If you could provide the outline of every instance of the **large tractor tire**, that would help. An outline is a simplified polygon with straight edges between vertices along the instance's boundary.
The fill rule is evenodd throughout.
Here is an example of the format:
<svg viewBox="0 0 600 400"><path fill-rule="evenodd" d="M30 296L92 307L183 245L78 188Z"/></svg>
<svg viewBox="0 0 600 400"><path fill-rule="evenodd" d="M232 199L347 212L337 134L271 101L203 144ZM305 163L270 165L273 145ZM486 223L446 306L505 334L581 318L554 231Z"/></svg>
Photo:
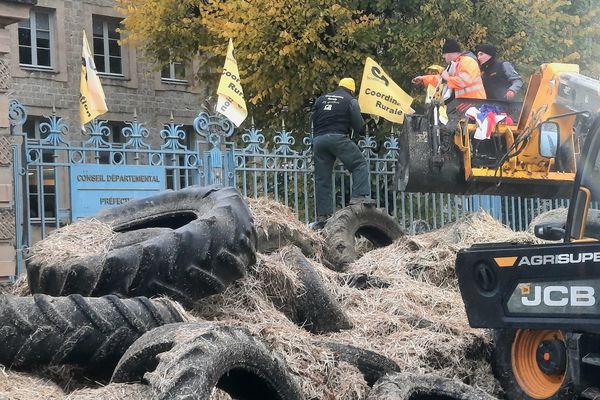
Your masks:
<svg viewBox="0 0 600 400"><path fill-rule="evenodd" d="M243 329L206 323L183 323L167 325L156 329L143 336L130 347L120 361L113 375L112 382L128 382L143 381L151 387L154 399L160 400L175 399L209 399L214 389L218 388L227 393L233 398L243 400L295 400L304 399L299 386L287 370L283 361L271 351L263 341Z"/></svg>
<svg viewBox="0 0 600 400"><path fill-rule="evenodd" d="M289 250L283 252L283 260L292 270L296 272L302 286L293 303L295 314L292 319L299 325L313 333L319 334L338 331L352 328L352 324L337 300L332 294L319 275L299 249L295 247L290 247Z"/></svg>
<svg viewBox="0 0 600 400"><path fill-rule="evenodd" d="M400 226L385 210L363 204L359 204L346 207L336 212L327 222L323 231L326 242L324 250L324 265L335 271L346 271L351 263L357 258L355 243L357 236L362 236L371 242L376 248L387 246L404 234Z"/></svg>
<svg viewBox="0 0 600 400"><path fill-rule="evenodd" d="M144 297L122 300L112 295L99 298L85 298L79 295L55 298L38 294L31 297L0 296L0 364L10 367L25 368L41 365L69 364L82 366L92 370L106 370L111 371L128 347L144 333L161 325L184 321L183 312L177 304L167 299L150 300Z"/></svg>
<svg viewBox="0 0 600 400"><path fill-rule="evenodd" d="M524 329L518 330L504 329L494 331L493 371L495 375L505 392L508 399L513 400L521 399L526 400L559 400L574 399L573 384L568 372L568 361L565 336L560 330L534 330Z"/></svg>
<svg viewBox="0 0 600 400"><path fill-rule="evenodd" d="M377 382L367 400L448 400L494 400L494 398L480 390L464 384L460 381L429 374L422 375L409 373L401 373L397 374L389 374L385 376Z"/></svg>
<svg viewBox="0 0 600 400"><path fill-rule="evenodd" d="M223 291L229 284L245 275L248 266L254 264L256 259L256 235L251 215L246 203L235 188L205 187L191 187L177 191L167 191L155 196L132 201L124 205L102 210L95 218L110 225L117 233L113 246L105 256L75 257L65 265L57 265L47 261L29 262L26 269L32 293L43 293L56 296L76 293L88 296L115 294L125 297L131 296L164 294L189 306L196 300Z"/></svg>

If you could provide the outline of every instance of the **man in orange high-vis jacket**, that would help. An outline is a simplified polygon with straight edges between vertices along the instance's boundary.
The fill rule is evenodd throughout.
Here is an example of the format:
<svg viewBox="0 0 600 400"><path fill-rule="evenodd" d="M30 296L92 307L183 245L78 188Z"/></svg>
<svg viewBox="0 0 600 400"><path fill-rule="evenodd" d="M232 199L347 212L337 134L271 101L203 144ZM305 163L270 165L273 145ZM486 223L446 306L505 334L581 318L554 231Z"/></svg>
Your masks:
<svg viewBox="0 0 600 400"><path fill-rule="evenodd" d="M411 82L436 86L439 82L440 78L445 81L448 87L454 90L454 98L463 98L486 99L486 95L481 76L479 65L474 56L467 52L463 53L459 44L454 39L446 39L442 49L443 57L450 66L439 75L425 75L415 77Z"/></svg>

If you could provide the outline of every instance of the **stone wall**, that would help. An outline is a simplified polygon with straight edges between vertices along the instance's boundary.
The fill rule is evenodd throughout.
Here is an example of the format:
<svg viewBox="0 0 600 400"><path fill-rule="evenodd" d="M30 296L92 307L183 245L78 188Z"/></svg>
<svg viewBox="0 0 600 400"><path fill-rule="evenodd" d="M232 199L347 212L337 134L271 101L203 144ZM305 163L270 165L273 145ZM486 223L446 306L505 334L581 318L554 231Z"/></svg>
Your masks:
<svg viewBox="0 0 600 400"><path fill-rule="evenodd" d="M11 27L17 22L28 17L30 5L35 4L35 0L5 0L0 3L0 279L15 274L16 259L15 246L15 210L12 171L13 160L12 153L12 146L14 139L10 133L10 123L8 116L9 93L12 89L13 81L10 73L12 61L15 53L11 54Z"/></svg>

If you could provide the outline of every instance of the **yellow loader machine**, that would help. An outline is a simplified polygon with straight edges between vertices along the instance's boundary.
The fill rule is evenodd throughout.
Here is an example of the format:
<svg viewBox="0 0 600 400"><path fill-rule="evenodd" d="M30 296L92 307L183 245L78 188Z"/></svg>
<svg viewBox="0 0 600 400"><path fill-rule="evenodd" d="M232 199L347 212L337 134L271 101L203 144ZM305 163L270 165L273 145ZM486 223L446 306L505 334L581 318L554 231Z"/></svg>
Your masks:
<svg viewBox="0 0 600 400"><path fill-rule="evenodd" d="M508 399L600 399L600 211L589 207L600 200L600 118L596 118L588 134L579 159L566 222L556 222L535 226L536 235L543 239L563 241L558 243L536 244L522 244L500 243L475 245L458 253L456 263L456 271L469 322L472 327L494 329L493 371L503 388Z"/></svg>
<svg viewBox="0 0 600 400"><path fill-rule="evenodd" d="M439 192L463 194L475 193L553 198L565 198L569 196L577 165L577 159L593 118L600 108L600 81L580 75L578 65L568 64L544 64L532 77L523 103L488 100L464 99L454 99L447 104L448 121L444 126L439 119L440 100L435 100L424 114L407 116L399 141L400 153L396 170L396 186L399 191L422 192ZM478 122L465 116L465 112L472 107L480 109L484 106L496 107L510 116L513 123L498 123L487 139L475 139Z"/></svg>

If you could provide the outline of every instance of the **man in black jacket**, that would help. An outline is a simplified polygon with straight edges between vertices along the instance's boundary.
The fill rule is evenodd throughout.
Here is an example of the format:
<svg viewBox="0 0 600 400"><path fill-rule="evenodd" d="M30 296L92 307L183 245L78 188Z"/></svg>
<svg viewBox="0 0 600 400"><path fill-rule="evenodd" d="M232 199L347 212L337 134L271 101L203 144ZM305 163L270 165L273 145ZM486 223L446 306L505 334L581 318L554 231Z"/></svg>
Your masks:
<svg viewBox="0 0 600 400"><path fill-rule="evenodd" d="M497 51L496 47L490 44L481 44L476 47L476 53L480 66L483 83L487 98L493 100L513 100L523 85L523 81L512 65L512 64L506 61L499 61L496 59Z"/></svg>
<svg viewBox="0 0 600 400"><path fill-rule="evenodd" d="M352 197L349 204L372 203L370 190L368 165L359 148L350 138L352 129L357 136L364 128L365 123L362 117L358 103L354 96L355 88L355 81L351 78L343 78L333 92L320 96L315 102L312 108L314 173L315 181L315 200L317 216L317 220L312 228L318 229L322 228L328 218L333 213L332 182L331 176L336 158L340 160L351 173L352 177Z"/></svg>

